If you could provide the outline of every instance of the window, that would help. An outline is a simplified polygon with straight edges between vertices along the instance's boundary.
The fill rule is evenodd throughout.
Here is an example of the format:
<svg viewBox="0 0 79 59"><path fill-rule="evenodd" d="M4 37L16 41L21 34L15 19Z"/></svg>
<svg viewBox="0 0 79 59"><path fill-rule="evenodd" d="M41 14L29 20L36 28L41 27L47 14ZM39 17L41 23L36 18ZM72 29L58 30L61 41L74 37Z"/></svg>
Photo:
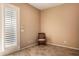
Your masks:
<svg viewBox="0 0 79 59"><path fill-rule="evenodd" d="M20 26L19 22L20 24L19 19L19 8L13 5L9 4L1 4L0 15L0 51L6 51L7 53L7 50L9 54L10 53L12 49L12 52L20 48ZM9 51L10 51L10 52L9 53Z"/></svg>

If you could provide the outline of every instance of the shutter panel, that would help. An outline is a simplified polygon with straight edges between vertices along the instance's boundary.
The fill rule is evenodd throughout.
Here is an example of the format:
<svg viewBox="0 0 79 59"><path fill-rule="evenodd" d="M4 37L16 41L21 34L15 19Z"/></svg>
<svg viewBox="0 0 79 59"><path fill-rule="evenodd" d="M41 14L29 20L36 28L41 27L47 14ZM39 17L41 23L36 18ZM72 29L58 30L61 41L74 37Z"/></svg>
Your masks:
<svg viewBox="0 0 79 59"><path fill-rule="evenodd" d="M19 8L11 4L1 4L0 7L0 55L5 55L11 53L20 49L20 18L19 20L20 13L19 15L20 9Z"/></svg>
<svg viewBox="0 0 79 59"><path fill-rule="evenodd" d="M15 10L11 8L5 8L5 15L4 19L5 17L4 26L5 24L4 29L4 33L5 31L4 36L4 44L5 48L16 45L17 44L17 40L16 27L16 10Z"/></svg>
<svg viewBox="0 0 79 59"><path fill-rule="evenodd" d="M2 24L1 15L0 13L0 52L2 49ZM1 9L0 8L0 12L1 14Z"/></svg>
<svg viewBox="0 0 79 59"><path fill-rule="evenodd" d="M2 10L0 5L0 53L2 50Z"/></svg>

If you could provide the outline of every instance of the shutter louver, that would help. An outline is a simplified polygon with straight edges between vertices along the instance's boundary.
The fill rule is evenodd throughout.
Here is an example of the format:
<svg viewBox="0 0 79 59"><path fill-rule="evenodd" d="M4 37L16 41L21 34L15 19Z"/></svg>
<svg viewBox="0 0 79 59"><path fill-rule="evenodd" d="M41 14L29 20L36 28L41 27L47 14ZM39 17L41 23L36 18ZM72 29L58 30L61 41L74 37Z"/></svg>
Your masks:
<svg viewBox="0 0 79 59"><path fill-rule="evenodd" d="M16 34L17 36L16 31L16 11L13 9L9 8L5 8L5 19L4 26L5 24L4 29L5 33L4 34L4 44L5 48L16 45L17 44L16 41L17 39Z"/></svg>

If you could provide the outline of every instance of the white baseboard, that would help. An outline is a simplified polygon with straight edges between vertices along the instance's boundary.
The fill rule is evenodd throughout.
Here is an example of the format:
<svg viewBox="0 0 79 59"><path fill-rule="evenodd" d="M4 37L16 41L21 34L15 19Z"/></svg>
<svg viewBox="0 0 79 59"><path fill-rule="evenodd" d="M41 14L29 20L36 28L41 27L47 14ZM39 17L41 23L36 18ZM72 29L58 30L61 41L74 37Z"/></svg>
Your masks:
<svg viewBox="0 0 79 59"><path fill-rule="evenodd" d="M79 50L79 48L69 47L70 46L59 45L51 43L47 43L47 44L52 45L63 47L76 50Z"/></svg>
<svg viewBox="0 0 79 59"><path fill-rule="evenodd" d="M37 43L33 43L20 49L21 50L31 47L37 45Z"/></svg>

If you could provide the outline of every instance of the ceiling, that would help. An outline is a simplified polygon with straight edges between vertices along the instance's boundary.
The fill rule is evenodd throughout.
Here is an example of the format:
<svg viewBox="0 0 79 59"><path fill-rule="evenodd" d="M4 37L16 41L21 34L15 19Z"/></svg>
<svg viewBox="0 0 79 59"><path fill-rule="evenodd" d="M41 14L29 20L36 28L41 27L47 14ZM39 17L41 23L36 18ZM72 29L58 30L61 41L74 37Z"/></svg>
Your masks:
<svg viewBox="0 0 79 59"><path fill-rule="evenodd" d="M41 10L43 10L51 7L55 7L64 3L28 3L31 5Z"/></svg>

